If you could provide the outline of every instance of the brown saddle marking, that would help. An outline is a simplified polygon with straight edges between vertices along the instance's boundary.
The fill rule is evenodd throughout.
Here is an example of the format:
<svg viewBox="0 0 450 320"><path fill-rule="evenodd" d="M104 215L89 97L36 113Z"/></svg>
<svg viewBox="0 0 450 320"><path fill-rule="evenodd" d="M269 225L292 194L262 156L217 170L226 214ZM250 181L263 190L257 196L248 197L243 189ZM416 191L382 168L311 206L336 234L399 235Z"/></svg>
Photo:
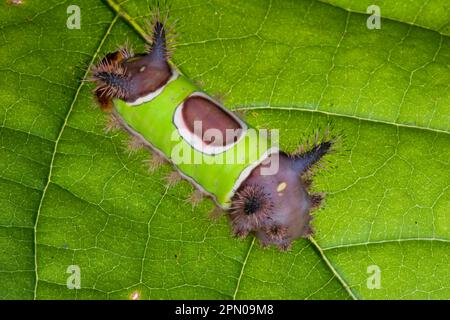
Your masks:
<svg viewBox="0 0 450 320"><path fill-rule="evenodd" d="M200 137L205 144L217 147L224 147L237 141L242 134L242 126L233 116L209 99L199 96L192 96L185 100L182 110L182 117L188 129L192 134L196 134L194 131L194 121L201 121L202 137ZM209 129L215 129L220 131L222 135L223 139L215 139L213 135L211 141L205 138L205 132ZM227 129L235 130L235 134L226 134Z"/></svg>

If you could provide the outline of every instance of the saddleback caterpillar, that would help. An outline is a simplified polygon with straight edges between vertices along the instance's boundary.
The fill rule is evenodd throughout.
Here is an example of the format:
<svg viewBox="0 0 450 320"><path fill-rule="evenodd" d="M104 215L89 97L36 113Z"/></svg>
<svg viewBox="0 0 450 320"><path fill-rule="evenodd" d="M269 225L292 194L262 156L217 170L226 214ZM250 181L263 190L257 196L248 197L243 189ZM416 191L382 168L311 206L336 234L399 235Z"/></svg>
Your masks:
<svg viewBox="0 0 450 320"><path fill-rule="evenodd" d="M321 137L317 136L293 153L289 154L267 144L249 143L250 134L253 128L206 93L186 77L169 62L173 49L172 29L168 26L167 17L162 20L158 10L150 23L147 52L140 54L135 54L125 47L104 57L92 70L91 80L97 85L94 94L102 109L111 115L110 128L121 127L132 135L131 149L144 145L154 153L149 164L152 169L165 162L171 163L176 171L167 178L167 184L172 185L183 177L193 184L196 189L191 201L198 202L203 194L213 199L218 208L227 213L234 235L241 238L254 234L263 246L275 245L282 250L287 250L295 238L312 236L313 232L310 212L319 207L324 196L320 193L308 194L313 170L324 155L331 152L335 139L330 137L327 130ZM173 154L179 154L179 147L190 152L189 161L178 161ZM212 139L206 136L207 130L213 130L226 138ZM265 172L277 161L277 170L269 174ZM199 134L195 127L199 122L205 135ZM219 157L234 160L230 162L216 161ZM206 161L195 162L197 155ZM231 138L228 134L229 130L235 133Z"/></svg>

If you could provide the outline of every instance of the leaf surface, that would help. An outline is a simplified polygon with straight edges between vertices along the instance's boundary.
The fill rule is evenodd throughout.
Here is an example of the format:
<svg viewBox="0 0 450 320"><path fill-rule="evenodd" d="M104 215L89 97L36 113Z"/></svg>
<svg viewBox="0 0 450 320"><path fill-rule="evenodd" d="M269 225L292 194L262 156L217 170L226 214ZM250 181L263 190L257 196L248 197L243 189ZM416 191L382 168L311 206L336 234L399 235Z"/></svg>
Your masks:
<svg viewBox="0 0 450 320"><path fill-rule="evenodd" d="M1 124L0 173L0 298L111 298L128 299L136 291L143 298L307 299L450 298L449 243L450 239L449 192L450 41L443 26L448 25L448 11L432 2L421 10L387 6L381 30L368 30L363 7L335 0L331 5L317 1L243 1L231 4L224 1L173 1L171 15L180 21L176 29L179 36L173 60L186 75L201 82L211 95L223 95L229 108L247 111L246 120L257 127L280 129L281 147L290 152L318 127L333 123L334 129L346 135L341 152L329 157L331 167L316 176L314 190L327 192L325 207L316 213L314 239L297 241L289 253L261 249L254 239L232 240L225 217L213 224L207 215L214 205L205 199L197 209L184 202L192 188L186 181L167 189L162 178L171 170L167 166L150 175L142 164L148 153L127 154L123 149L124 133L105 134L105 115L93 105L90 85L82 81L90 65L128 40L138 53L144 49L141 26L148 15L147 1L74 1L81 9L81 30L66 28L68 1L26 2L19 6L0 4L0 114ZM69 265L79 265L81 272L81 290L69 290L66 286ZM370 290L370 266L377 266L381 272L381 288ZM411 15L418 16L412 24Z"/></svg>

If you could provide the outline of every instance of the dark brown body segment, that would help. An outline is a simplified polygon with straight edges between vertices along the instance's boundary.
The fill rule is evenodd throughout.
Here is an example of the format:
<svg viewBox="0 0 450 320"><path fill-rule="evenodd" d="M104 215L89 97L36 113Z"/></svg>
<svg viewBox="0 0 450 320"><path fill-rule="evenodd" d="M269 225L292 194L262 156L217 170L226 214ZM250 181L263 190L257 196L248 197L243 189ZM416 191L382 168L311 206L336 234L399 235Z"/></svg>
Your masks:
<svg viewBox="0 0 450 320"><path fill-rule="evenodd" d="M235 130L242 129L240 124L228 113L221 109L218 105L206 98L198 96L193 96L185 100L182 112L183 119L188 129L192 132L194 132L194 121L201 121L203 133L207 130L211 129L215 129L219 130L224 138L220 146L224 146L233 143L238 138L226 133L227 129ZM216 146L215 141L210 141L203 139L205 137L200 137L204 143ZM226 139L232 139L229 141Z"/></svg>
<svg viewBox="0 0 450 320"><path fill-rule="evenodd" d="M104 59L93 68L91 81L98 83L94 92L101 107L105 110L111 110L112 106L111 99L118 98L130 103L155 91L163 87L169 80L174 73L168 62L171 52L166 42L166 31L164 25L158 20L159 16L156 16L152 26L152 36L149 38L152 44L148 46L148 53L135 55L125 48L106 55Z"/></svg>
<svg viewBox="0 0 450 320"><path fill-rule="evenodd" d="M312 217L309 213L318 208L324 196L318 193L310 195L307 191L310 181L302 179L302 175L306 174L323 156L330 151L333 142L329 140L315 144L310 150L294 155L288 155L284 153L278 154L279 169L275 175L262 175L262 169L266 164L262 164L255 168L247 179L242 183L233 199L232 211L230 213L230 221L235 235L244 237L251 232L258 238L263 246L273 244L284 250L289 249L292 241L298 238L311 236L314 232L310 224Z"/></svg>
<svg viewBox="0 0 450 320"><path fill-rule="evenodd" d="M172 73L170 66L166 61L152 61L150 56L144 56L142 57L134 57L124 62L125 67L130 79L129 84L129 91L124 100L128 102L132 102L139 98L157 90L165 85L171 77Z"/></svg>

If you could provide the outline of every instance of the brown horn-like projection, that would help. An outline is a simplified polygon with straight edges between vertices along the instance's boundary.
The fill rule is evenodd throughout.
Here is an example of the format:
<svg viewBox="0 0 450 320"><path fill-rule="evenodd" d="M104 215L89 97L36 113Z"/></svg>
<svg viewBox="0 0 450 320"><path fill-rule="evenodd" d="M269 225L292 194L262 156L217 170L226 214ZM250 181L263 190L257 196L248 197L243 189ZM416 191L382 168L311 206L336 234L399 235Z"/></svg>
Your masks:
<svg viewBox="0 0 450 320"><path fill-rule="evenodd" d="M168 62L171 52L172 42L167 40L167 30L164 23L160 22L158 13L151 24L151 34L147 37L151 44L147 46L147 53L135 55L131 54L123 54L123 50L110 54L92 69L92 77L90 80L97 84L95 91L97 98L102 105L107 104L103 101L111 100L117 98L124 100L131 103L163 87L169 80L174 73Z"/></svg>
<svg viewBox="0 0 450 320"><path fill-rule="evenodd" d="M300 174L312 168L316 163L320 161L323 156L329 152L332 146L332 141L325 141L315 145L309 150L292 156L292 168Z"/></svg>

